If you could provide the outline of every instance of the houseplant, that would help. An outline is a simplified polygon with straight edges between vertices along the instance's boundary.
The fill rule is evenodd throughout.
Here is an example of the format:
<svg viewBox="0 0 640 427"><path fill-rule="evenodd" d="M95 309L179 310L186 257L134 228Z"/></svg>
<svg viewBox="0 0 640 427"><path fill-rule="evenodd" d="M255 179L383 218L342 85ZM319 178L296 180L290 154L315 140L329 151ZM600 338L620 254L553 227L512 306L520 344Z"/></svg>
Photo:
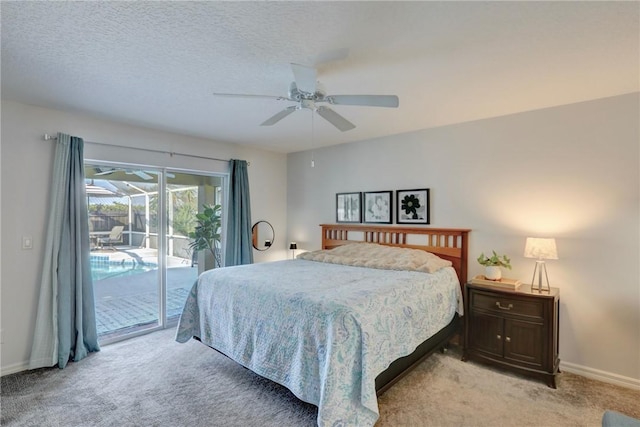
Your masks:
<svg viewBox="0 0 640 427"><path fill-rule="evenodd" d="M489 280L500 280L502 276L501 268L503 267L509 269L511 269L510 259L505 255L500 256L494 251L492 251L492 256L490 257L485 256L483 252L477 259L478 263L485 267L485 278Z"/></svg>
<svg viewBox="0 0 640 427"><path fill-rule="evenodd" d="M221 205L217 205L203 205L203 211L196 214L196 225L194 231L189 233L189 237L193 240L189 247L195 252L203 250L209 250L214 259L214 267L221 267L221 257L219 245L221 234Z"/></svg>

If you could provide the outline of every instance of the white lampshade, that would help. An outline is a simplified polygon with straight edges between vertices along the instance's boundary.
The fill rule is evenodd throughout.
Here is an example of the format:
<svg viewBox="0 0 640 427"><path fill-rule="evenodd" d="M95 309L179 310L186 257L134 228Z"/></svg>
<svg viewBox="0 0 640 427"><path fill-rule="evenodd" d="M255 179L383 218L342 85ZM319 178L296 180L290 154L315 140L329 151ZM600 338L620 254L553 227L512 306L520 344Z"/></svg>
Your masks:
<svg viewBox="0 0 640 427"><path fill-rule="evenodd" d="M524 256L528 258L543 259L551 259L556 260L558 257L556 243L554 238L537 238L527 237L526 242Z"/></svg>

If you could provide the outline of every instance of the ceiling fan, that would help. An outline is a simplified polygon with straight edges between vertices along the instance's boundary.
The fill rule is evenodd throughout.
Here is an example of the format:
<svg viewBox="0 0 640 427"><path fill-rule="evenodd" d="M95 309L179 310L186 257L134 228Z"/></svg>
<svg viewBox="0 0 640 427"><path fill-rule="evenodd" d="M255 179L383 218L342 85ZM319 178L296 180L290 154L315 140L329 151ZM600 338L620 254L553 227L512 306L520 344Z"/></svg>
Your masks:
<svg viewBox="0 0 640 427"><path fill-rule="evenodd" d="M93 176L101 176L113 174L115 172L123 172L128 175L135 175L144 180L149 180L153 177L143 171L119 168L112 168L103 170L100 168L95 168L96 172Z"/></svg>
<svg viewBox="0 0 640 427"><path fill-rule="evenodd" d="M288 96L280 96L222 93L214 93L215 96L255 98L264 98L293 102L297 104L288 107L263 122L260 126L272 126L297 110L308 109L316 112L342 132L354 129L355 125L329 107L316 104L321 103L327 103L333 105L349 105L398 108L399 100L396 95L327 95L321 84L317 80L317 72L315 68L292 63L291 65L295 80L289 86Z"/></svg>
<svg viewBox="0 0 640 427"><path fill-rule="evenodd" d="M104 176L110 175L114 173L122 172L126 175L134 175L146 181L154 178L150 174L158 176L159 172L151 170L144 171L140 170L136 170L128 169L117 167L111 168L93 167L93 177ZM166 177L171 178L175 178L174 174L169 172L165 172Z"/></svg>

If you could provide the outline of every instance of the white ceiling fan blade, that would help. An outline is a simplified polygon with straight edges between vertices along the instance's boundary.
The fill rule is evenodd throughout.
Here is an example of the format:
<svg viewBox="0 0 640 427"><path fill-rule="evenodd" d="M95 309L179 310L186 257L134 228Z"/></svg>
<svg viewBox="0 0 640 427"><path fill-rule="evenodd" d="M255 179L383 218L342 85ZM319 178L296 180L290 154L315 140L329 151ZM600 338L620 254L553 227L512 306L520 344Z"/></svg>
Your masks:
<svg viewBox="0 0 640 427"><path fill-rule="evenodd" d="M341 105L348 105L371 106L395 108L399 106L399 100L397 96L393 95L332 95L324 97L330 104Z"/></svg>
<svg viewBox="0 0 640 427"><path fill-rule="evenodd" d="M350 122L330 108L321 106L316 109L316 110L319 115L328 121L338 129L343 132L355 128L355 125Z"/></svg>
<svg viewBox="0 0 640 427"><path fill-rule="evenodd" d="M145 180L149 180L153 178L152 176L142 171L133 171L133 175L134 174L140 178L144 179Z"/></svg>
<svg viewBox="0 0 640 427"><path fill-rule="evenodd" d="M287 100L292 101L288 98L283 96L263 95L244 94L224 93L215 93L214 91L213 95L216 96L224 97L245 98L259 98L268 99L283 100Z"/></svg>
<svg viewBox="0 0 640 427"><path fill-rule="evenodd" d="M152 179L153 177L143 171L134 170L128 169L121 169L118 171L124 171L126 175L135 175L142 179L147 180Z"/></svg>
<svg viewBox="0 0 640 427"><path fill-rule="evenodd" d="M167 172L165 172L165 176L168 178L175 178L175 175L171 173ZM159 172L155 171L147 171L147 173L154 175L159 175Z"/></svg>
<svg viewBox="0 0 640 427"><path fill-rule="evenodd" d="M93 174L93 176L100 176L112 174L112 173L116 171L114 169L106 170L102 170L99 168L95 168L96 172L97 170L98 172Z"/></svg>
<svg viewBox="0 0 640 427"><path fill-rule="evenodd" d="M296 106L290 106L276 114L262 123L261 122L261 126L269 126L273 125L292 113L296 110Z"/></svg>
<svg viewBox="0 0 640 427"><path fill-rule="evenodd" d="M315 56L311 62L315 66L340 61L346 59L349 55L349 48L339 48L323 52Z"/></svg>
<svg viewBox="0 0 640 427"><path fill-rule="evenodd" d="M317 78L317 72L315 68L305 66L297 64L291 63L291 65L295 79L295 82L298 89L300 91L312 94L316 92Z"/></svg>

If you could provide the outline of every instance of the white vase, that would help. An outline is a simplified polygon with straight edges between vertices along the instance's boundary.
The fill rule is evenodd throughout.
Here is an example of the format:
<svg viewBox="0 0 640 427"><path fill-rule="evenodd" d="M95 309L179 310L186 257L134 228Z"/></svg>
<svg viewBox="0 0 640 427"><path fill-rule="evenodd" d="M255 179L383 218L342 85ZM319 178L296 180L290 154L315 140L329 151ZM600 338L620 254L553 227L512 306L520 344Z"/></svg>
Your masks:
<svg viewBox="0 0 640 427"><path fill-rule="evenodd" d="M486 279L496 281L501 279L501 268L498 266L486 266L485 269L485 277Z"/></svg>

